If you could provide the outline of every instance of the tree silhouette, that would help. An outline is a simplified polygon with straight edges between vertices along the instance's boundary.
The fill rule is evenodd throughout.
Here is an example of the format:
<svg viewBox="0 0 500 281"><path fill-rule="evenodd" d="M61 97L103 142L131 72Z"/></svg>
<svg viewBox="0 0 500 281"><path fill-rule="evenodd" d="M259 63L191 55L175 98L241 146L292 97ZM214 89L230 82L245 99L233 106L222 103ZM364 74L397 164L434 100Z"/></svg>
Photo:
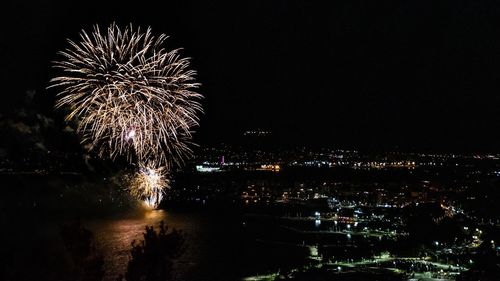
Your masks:
<svg viewBox="0 0 500 281"><path fill-rule="evenodd" d="M155 231L154 226L146 226L146 230L143 234L144 239L140 243L132 242L131 257L129 261L125 278L128 281L153 281L166 280L171 277L173 261L181 255L184 251L185 236L182 232L175 229L169 232L167 227L162 220L159 225L158 231ZM119 276L118 280L122 280L123 276Z"/></svg>

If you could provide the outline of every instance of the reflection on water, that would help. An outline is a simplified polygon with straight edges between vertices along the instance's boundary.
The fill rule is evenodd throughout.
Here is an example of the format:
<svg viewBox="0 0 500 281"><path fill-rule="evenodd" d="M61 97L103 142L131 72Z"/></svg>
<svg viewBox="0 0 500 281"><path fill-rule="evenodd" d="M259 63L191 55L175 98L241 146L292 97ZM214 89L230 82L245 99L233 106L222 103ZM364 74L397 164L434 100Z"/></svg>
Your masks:
<svg viewBox="0 0 500 281"><path fill-rule="evenodd" d="M105 281L114 281L119 274L124 274L128 263L132 240L140 241L146 225L158 226L159 222L163 220L169 228L175 228L184 232L186 236L186 250L174 264L173 273L174 280L206 281L213 280L238 280L242 270L237 265L244 264L240 260L243 255L237 246L242 245L240 229L241 221L239 215L229 211L222 215L218 212L197 211L187 212L176 212L161 210L149 211L141 210L110 216L103 216L95 218L81 218L82 225L92 231L105 259ZM0 225L4 228L0 232L0 241L9 241L0 248L0 280L4 280L2 270L6 269L15 276L31 276L38 274L50 274L50 268L56 268L63 265L53 263L62 261L61 253L65 252L60 238L59 229L62 224L75 222L76 215L68 214L27 211L19 212L14 209L0 211ZM32 278L12 278L7 280L32 280ZM42 280L59 280L47 277Z"/></svg>
<svg viewBox="0 0 500 281"><path fill-rule="evenodd" d="M226 267L227 262L222 252L213 253L221 248L216 245L226 238L222 227L224 222L212 216L196 213L172 213L162 210L150 210L124 215L118 217L88 220L83 222L86 227L93 231L105 258L106 271L105 280L116 280L117 275L125 272L129 258L129 253L133 240L140 241L146 225L158 226L159 221L164 221L168 227L182 230L187 235L186 240L187 248L174 267L174 280L208 280L207 274L211 274L210 267L204 266L209 258L211 266Z"/></svg>

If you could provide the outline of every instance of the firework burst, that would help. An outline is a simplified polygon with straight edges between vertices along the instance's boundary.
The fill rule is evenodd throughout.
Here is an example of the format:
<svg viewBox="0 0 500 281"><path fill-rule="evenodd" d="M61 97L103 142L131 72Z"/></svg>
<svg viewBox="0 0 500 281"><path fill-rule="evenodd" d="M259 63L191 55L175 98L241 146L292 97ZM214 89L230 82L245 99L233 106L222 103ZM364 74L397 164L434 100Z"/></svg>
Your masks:
<svg viewBox="0 0 500 281"><path fill-rule="evenodd" d="M166 175L172 164L182 164L184 158L191 154L192 128L198 126L198 116L202 111L200 101L202 96L196 91L199 85L195 80L196 71L190 69L189 59L181 57L178 49L168 50L163 47L167 36L162 34L155 38L149 27L144 33L140 28L128 27L121 29L115 24L111 24L104 32L96 25L90 34L83 30L78 41L69 41L70 46L60 53L61 59L54 62L54 66L62 71L60 75L52 79L49 88L59 89L55 107L68 109L66 120L74 120L77 124L77 131L83 144L102 158L114 159L119 156L124 157L131 163L137 164L140 168L131 184L131 194L142 200L151 207L157 207L169 182Z"/></svg>
<svg viewBox="0 0 500 281"><path fill-rule="evenodd" d="M152 209L157 208L163 197L165 193L165 189L169 187L169 181L167 178L167 174L165 168L157 168L153 165L141 165L138 172L134 176L131 180L129 187L130 193L135 197L144 202L147 207Z"/></svg>
<svg viewBox="0 0 500 281"><path fill-rule="evenodd" d="M103 34L99 27L95 26L91 35L82 30L79 43L69 40L70 47L60 53L62 59L55 62L54 66L62 70L61 75L52 79L49 86L59 89L56 106L70 109L65 119L77 121L77 131L84 144L88 144L91 150L97 152L101 157L114 159L118 156L125 156L129 162L141 163L151 161L168 166L174 163L181 164L182 160L192 152L189 147L193 127L198 126L198 114L202 112L200 103L201 95L195 92L199 85L195 80L196 72L190 69L189 58L180 58L179 49L166 50L163 46L167 37L163 33L157 37L152 35L150 27L144 32L131 26L121 29L112 23Z"/></svg>

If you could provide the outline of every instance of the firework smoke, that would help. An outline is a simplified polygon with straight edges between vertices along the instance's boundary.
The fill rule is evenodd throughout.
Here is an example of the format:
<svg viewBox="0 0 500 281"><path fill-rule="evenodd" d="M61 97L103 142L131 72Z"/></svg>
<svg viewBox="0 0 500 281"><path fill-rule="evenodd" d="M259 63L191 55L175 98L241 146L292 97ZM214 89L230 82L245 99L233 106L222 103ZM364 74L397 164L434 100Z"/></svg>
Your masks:
<svg viewBox="0 0 500 281"><path fill-rule="evenodd" d="M97 153L102 158L114 159L120 156L139 166L140 170L132 186L132 194L144 200L150 205L157 206L163 195L163 188L169 183L164 176L172 164L182 164L184 158L191 154L192 128L198 125L198 114L203 111L199 102L202 96L195 91L199 85L195 80L196 72L190 69L189 59L179 56L179 49L169 50L162 47L167 37L164 33L155 38L149 27L145 32L131 26L121 29L115 24L111 24L103 33L97 25L90 34L85 31L81 32L79 42L69 40L70 47L60 53L62 58L54 63L55 67L61 70L61 74L50 81L50 86L59 90L56 103L57 108L65 107L69 110L65 120L75 120L77 124L77 132L81 137L82 143ZM154 163L154 165L145 165L141 163Z"/></svg>

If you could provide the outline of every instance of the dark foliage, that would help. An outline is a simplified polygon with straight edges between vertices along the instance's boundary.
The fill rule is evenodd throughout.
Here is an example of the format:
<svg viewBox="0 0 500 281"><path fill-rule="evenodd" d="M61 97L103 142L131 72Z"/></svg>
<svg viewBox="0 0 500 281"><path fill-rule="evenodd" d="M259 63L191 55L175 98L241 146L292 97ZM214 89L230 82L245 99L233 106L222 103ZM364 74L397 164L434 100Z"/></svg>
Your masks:
<svg viewBox="0 0 500 281"><path fill-rule="evenodd" d="M60 232L64 246L67 252L67 261L68 263L67 280L78 281L97 281L102 280L104 273L103 267L104 265L103 255L98 250L92 232L82 226L79 221L74 223L62 226Z"/></svg>
<svg viewBox="0 0 500 281"><path fill-rule="evenodd" d="M157 232L153 226L146 226L146 230L143 235L144 239L140 243L132 242L131 257L129 261L125 278L128 281L155 281L170 279L175 258L177 258L183 253L185 238L183 233L175 229L169 232L167 226L161 220ZM121 276L117 279L122 280L124 276Z"/></svg>

